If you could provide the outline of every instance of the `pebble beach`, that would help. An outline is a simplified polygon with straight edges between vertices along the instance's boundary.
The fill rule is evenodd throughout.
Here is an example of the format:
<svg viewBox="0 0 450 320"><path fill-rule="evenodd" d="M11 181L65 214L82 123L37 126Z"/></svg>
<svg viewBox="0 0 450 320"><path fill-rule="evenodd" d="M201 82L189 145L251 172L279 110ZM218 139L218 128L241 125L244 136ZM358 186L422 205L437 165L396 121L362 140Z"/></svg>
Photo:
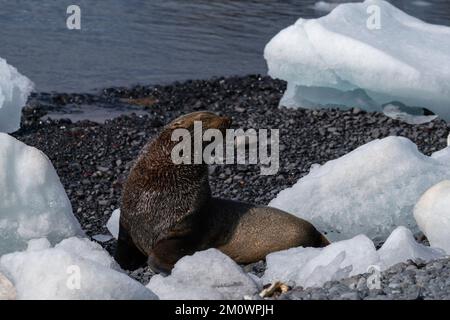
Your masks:
<svg viewBox="0 0 450 320"><path fill-rule="evenodd" d="M421 152L428 155L445 147L450 129L450 124L440 119L421 125L411 125L387 117L381 113L364 111L356 106L350 110L326 109L291 109L277 106L287 86L285 82L258 75L241 77L216 78L208 80L194 80L162 86L138 86L127 88L108 88L92 94L32 93L23 112L21 129L13 134L19 140L44 152L51 159L71 202L74 214L89 237L108 234L105 225L114 210L120 207L122 186L133 163L142 147L159 132L166 123L180 115L199 110L206 110L231 117L233 121L233 128L280 129L280 169L276 175L262 176L258 165L218 165L210 167L210 183L214 196L266 205L282 190L291 186L308 173L312 165L321 164L339 157L372 140L394 135L407 137L417 145ZM327 283L321 288L304 289L298 286L276 298L283 299L450 299L450 259L424 263L410 261L394 266L382 273L381 290L369 290L364 284L365 275ZM79 105L115 109L134 107L138 112L119 116L101 123L84 120L75 122L60 116L56 121L46 114L71 109ZM129 274L145 285L153 274L149 269L139 269ZM261 262L244 268L256 274L263 272L265 263ZM115 239L100 244L112 254L115 247Z"/></svg>

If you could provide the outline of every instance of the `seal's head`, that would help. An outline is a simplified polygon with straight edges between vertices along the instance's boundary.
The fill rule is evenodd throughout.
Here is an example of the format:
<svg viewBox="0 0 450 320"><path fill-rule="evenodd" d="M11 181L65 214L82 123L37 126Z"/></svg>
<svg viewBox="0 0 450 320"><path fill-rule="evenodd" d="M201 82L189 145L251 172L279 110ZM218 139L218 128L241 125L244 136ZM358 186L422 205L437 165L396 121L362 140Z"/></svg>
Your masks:
<svg viewBox="0 0 450 320"><path fill-rule="evenodd" d="M194 129L194 122L201 122L203 130L212 129L218 129L222 131L230 128L231 124L231 119L227 117L219 116L214 113L206 111L198 111L181 116L177 118L168 124L165 128L167 130L186 129L192 132Z"/></svg>
<svg viewBox="0 0 450 320"><path fill-rule="evenodd" d="M174 147L181 142L173 139L172 135L176 129L184 129L193 132L196 120L202 123L202 131L209 129L218 129L222 131L230 127L231 121L228 117L222 117L210 112L194 112L177 118L164 127L161 133L145 146L130 173L124 187L122 202L121 224L122 229L133 235L133 242L139 250L147 255L151 254L152 247L159 241L165 238L175 225L187 217L195 213L209 201L211 194L208 179L208 168L206 162L187 164L174 162L172 158ZM195 135L190 134L190 139Z"/></svg>
<svg viewBox="0 0 450 320"><path fill-rule="evenodd" d="M194 150L196 142L200 141L201 143L202 151L209 144L211 140L203 139L204 135L207 130L219 130L223 137L231 125L231 120L229 117L221 116L211 112L205 111L198 111L181 116L172 121L164 127L152 149L153 154L159 153L157 157L161 162L161 159L171 160L173 163L172 150L176 155L183 154L184 150L183 144L191 144L188 148L190 154L194 158L194 154L190 150Z"/></svg>

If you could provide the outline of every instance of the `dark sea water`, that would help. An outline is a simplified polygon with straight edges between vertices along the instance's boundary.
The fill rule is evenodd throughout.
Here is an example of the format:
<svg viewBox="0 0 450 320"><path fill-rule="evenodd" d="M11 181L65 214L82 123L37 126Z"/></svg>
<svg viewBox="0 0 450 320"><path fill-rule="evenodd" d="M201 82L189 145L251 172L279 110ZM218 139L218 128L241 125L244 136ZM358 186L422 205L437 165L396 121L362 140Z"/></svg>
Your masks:
<svg viewBox="0 0 450 320"><path fill-rule="evenodd" d="M240 75L268 72L262 55L265 44L281 29L293 23L300 17L317 17L327 13L313 9L316 1L274 0L72 0L0 0L0 55L35 82L37 91L88 92L102 87L139 84L162 84L180 80L209 78L213 76ZM393 4L410 14L431 23L450 25L450 0L415 1L411 0L396 1L392 0ZM66 26L66 8L74 3L81 7L81 31L68 30Z"/></svg>

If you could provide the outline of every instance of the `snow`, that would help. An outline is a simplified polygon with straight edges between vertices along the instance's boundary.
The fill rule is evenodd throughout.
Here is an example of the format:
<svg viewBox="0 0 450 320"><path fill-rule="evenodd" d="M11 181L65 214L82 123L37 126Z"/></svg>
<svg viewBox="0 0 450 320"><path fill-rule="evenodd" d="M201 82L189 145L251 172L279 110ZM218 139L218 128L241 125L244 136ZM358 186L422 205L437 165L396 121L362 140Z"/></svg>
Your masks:
<svg viewBox="0 0 450 320"><path fill-rule="evenodd" d="M339 5L328 15L315 19L300 19L294 24L281 31L266 45L264 56L267 62L270 76L288 81L288 86L280 104L289 107L307 107L330 104L329 99L324 101L319 93L331 89L340 91L354 105L354 100L349 99L353 91L361 95L357 89L363 89L368 96L358 106L370 111L381 111L381 106L394 101L398 101L408 106L426 108L450 121L450 27L429 24L408 15L387 2L380 0L367 0L363 3L348 3ZM312 97L318 100L311 101Z"/></svg>
<svg viewBox="0 0 450 320"><path fill-rule="evenodd" d="M444 257L443 251L433 248L427 247L416 242L410 230L401 226L394 230L382 247L377 252L372 241L364 235L359 235L351 239L332 243L324 248L307 248L299 247L269 254L266 258L267 268L262 279L263 284L272 283L277 280L286 283L292 283L297 286L308 287L320 287L328 281L339 280L347 277L370 272L373 266L380 270L384 270L398 263L419 259L427 261Z"/></svg>
<svg viewBox="0 0 450 320"><path fill-rule="evenodd" d="M13 132L19 129L20 125L21 113L22 107L25 106L28 96L33 88L33 83L27 78L19 73L16 68L8 64L4 59L0 58L0 132Z"/></svg>
<svg viewBox="0 0 450 320"><path fill-rule="evenodd" d="M267 268L263 278L263 283L271 283L278 280L286 283L293 281L297 286L310 287L323 285L326 281L338 280L350 276L366 272L369 266L378 263L378 256L373 242L364 235L359 235L354 238L333 243L324 248L307 248L299 247L269 254L266 258Z"/></svg>
<svg viewBox="0 0 450 320"><path fill-rule="evenodd" d="M108 221L106 225L107 228L111 234L115 239L118 239L119 231L120 211L120 209L117 209L113 211L111 216Z"/></svg>
<svg viewBox="0 0 450 320"><path fill-rule="evenodd" d="M34 238L48 238L53 244L67 237L82 234L81 227L72 212L71 204L55 170L46 155L37 149L26 145L5 133L0 133L0 255L26 248L27 241Z"/></svg>
<svg viewBox="0 0 450 320"><path fill-rule="evenodd" d="M0 301L3 300L15 300L16 298L16 291L14 286L6 276L0 272Z"/></svg>
<svg viewBox="0 0 450 320"><path fill-rule="evenodd" d="M157 298L152 292L136 281L121 272L114 261L104 249L99 245L86 239L74 237L62 241L51 249L49 240L43 239L31 240L26 251L5 254L0 259L0 270L6 274L16 287L18 299L137 299L153 299Z"/></svg>
<svg viewBox="0 0 450 320"><path fill-rule="evenodd" d="M433 186L425 192L418 202L414 209L414 216L419 227L429 240L431 246L432 246L444 249L449 255L450 253L450 180L444 180Z"/></svg>
<svg viewBox="0 0 450 320"><path fill-rule="evenodd" d="M425 261L435 260L444 257L445 253L441 250L433 248L417 243L411 231L403 226L400 226L392 232L392 233L383 245L378 251L383 266L382 269L385 269L398 263L410 260L414 261L418 259Z"/></svg>
<svg viewBox="0 0 450 320"><path fill-rule="evenodd" d="M185 256L177 262L170 276L164 277L160 275L156 275L152 277L147 287L157 294L160 299L172 299L179 300L183 299L196 300L237 299L242 299L247 295L252 295L256 293L258 289L256 284L233 260L216 249L209 249L205 251L198 252L191 256Z"/></svg>
<svg viewBox="0 0 450 320"><path fill-rule="evenodd" d="M426 190L443 179L450 179L450 167L443 164L419 152L416 145L405 137L391 137L374 140L335 160L330 161L321 166L314 166L308 175L304 176L292 187L281 191L268 205L279 208L311 222L332 241L347 239L363 233L378 243L385 240L393 229L401 225L408 227L414 232L418 231L412 212L415 204Z"/></svg>

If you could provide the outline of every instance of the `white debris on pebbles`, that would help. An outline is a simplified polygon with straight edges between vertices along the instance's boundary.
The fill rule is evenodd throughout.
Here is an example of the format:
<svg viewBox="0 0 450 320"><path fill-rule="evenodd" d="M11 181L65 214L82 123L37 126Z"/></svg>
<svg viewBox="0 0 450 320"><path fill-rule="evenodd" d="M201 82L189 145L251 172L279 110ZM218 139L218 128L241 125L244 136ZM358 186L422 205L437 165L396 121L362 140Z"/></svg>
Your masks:
<svg viewBox="0 0 450 320"><path fill-rule="evenodd" d="M0 132L13 132L19 129L20 125L22 107L25 106L28 97L33 88L33 83L26 77L20 74L17 69L7 63L4 59L0 58Z"/></svg>
<svg viewBox="0 0 450 320"><path fill-rule="evenodd" d="M52 243L56 243L67 237L83 234L80 226L73 214L71 204L55 170L46 155L39 150L28 146L5 133L0 133L0 255L26 248L27 241L34 238L47 237Z"/></svg>
<svg viewBox="0 0 450 320"><path fill-rule="evenodd" d="M323 104L341 104L337 101L342 97L344 101L354 94L361 96L361 88L365 93L364 99L356 99L350 107L359 106L371 111L381 111L381 105L395 101L399 101L409 106L417 106L427 108L445 119L450 121L450 75L448 65L450 58L450 27L429 24L407 14L386 1L378 0L367 0L362 3L348 3L339 5L328 15L315 19L300 19L294 24L279 32L266 46L264 54L268 67L270 76L288 81L288 86L280 104L289 107L296 107ZM327 94L335 92L332 96Z"/></svg>
<svg viewBox="0 0 450 320"><path fill-rule="evenodd" d="M160 299L172 299L179 300L184 299L195 300L242 299L247 295L252 296L258 291L257 285L233 260L216 249L208 249L208 250L195 253L194 255L184 257L177 262L170 276L166 277L159 275L153 276L147 287L157 294Z"/></svg>
<svg viewBox="0 0 450 320"><path fill-rule="evenodd" d="M412 213L415 204L426 190L443 179L450 178L450 166L446 166L419 152L416 145L406 138L393 136L378 140L374 140L339 158L328 162L321 166L314 167L309 174L300 179L293 187L281 191L268 205L285 210L311 222L331 240L340 240L347 239L359 234L365 234L377 243L384 241L396 226L405 225L414 232L419 231Z"/></svg>
<svg viewBox="0 0 450 320"><path fill-rule="evenodd" d="M120 271L115 262L100 245L88 240L74 237L62 241L52 248L47 239L31 240L27 250L3 255L0 259L0 270L8 274L17 291L17 299L84 299L158 299L155 295L141 284Z"/></svg>
<svg viewBox="0 0 450 320"><path fill-rule="evenodd" d="M414 216L419 227L426 236L432 246L444 249L450 255L450 180L445 180L433 186L424 193L415 207L414 212Z"/></svg>

